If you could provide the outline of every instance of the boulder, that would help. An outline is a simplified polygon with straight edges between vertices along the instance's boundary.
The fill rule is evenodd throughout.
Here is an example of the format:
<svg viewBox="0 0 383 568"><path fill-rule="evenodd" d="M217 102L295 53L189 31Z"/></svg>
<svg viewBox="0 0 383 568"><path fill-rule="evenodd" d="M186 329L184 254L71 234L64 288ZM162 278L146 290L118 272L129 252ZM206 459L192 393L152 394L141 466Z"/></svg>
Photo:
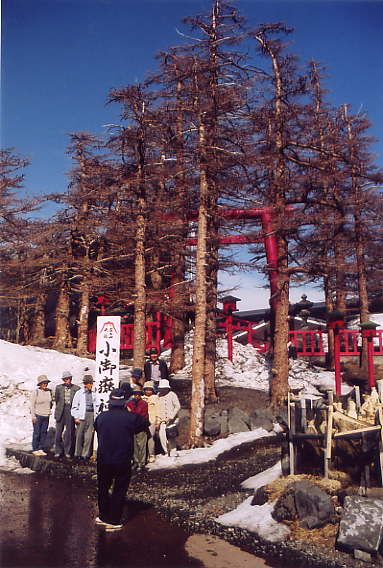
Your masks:
<svg viewBox="0 0 383 568"><path fill-rule="evenodd" d="M247 431L251 430L250 429L250 419L247 413L237 407L234 407L229 410L228 419L228 426L230 434Z"/></svg>
<svg viewBox="0 0 383 568"><path fill-rule="evenodd" d="M305 480L295 483L295 500L298 518L302 527L310 529L322 527L334 520L335 510L334 506L329 495L318 486L308 481Z"/></svg>
<svg viewBox="0 0 383 568"><path fill-rule="evenodd" d="M229 433L228 416L228 410L223 409L220 414L220 428L221 436L225 436Z"/></svg>
<svg viewBox="0 0 383 568"><path fill-rule="evenodd" d="M262 428L267 431L272 431L274 427L274 422L273 424L274 417L272 412L267 408L263 409L259 409L254 411L250 414L250 426L251 430L259 428Z"/></svg>
<svg viewBox="0 0 383 568"><path fill-rule="evenodd" d="M291 485L286 488L286 489L282 495L278 499L275 505L274 509L272 513L272 517L279 522L286 520L297 520L297 511L295 501L294 487Z"/></svg>
<svg viewBox="0 0 383 568"><path fill-rule="evenodd" d="M268 496L264 486L259 488L255 491L253 498L251 502L251 505L261 505L265 504L268 500Z"/></svg>
<svg viewBox="0 0 383 568"><path fill-rule="evenodd" d="M370 553L377 553L381 542L383 529L383 502L378 499L374 499L355 495L345 497L344 508L342 513L337 541L337 545L341 548L348 550L361 550Z"/></svg>
<svg viewBox="0 0 383 568"><path fill-rule="evenodd" d="M286 490L283 494L277 501L272 515L274 519L278 521L299 519L302 527L311 529L321 527L333 521L335 513L335 509L330 497L318 486L306 480L302 480L288 486Z"/></svg>
<svg viewBox="0 0 383 568"><path fill-rule="evenodd" d="M216 409L212 408L207 408L205 412L204 419L204 434L208 436L217 436L221 434L221 418L220 411Z"/></svg>

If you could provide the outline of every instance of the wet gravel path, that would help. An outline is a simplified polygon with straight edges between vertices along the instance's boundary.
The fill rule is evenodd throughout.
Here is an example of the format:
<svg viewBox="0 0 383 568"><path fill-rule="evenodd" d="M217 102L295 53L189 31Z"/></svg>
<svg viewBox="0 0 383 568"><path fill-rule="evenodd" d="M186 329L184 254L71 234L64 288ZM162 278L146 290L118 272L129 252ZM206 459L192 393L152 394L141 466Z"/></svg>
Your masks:
<svg viewBox="0 0 383 568"><path fill-rule="evenodd" d="M276 565L279 561L281 566L299 568L357 568L366 567L366 563L358 562L350 555L309 542L290 541L274 544L263 541L254 534L242 529L231 527L225 527L216 522L214 518L237 507L252 491L242 491L240 485L242 481L272 466L281 457L280 439L273 437L248 443L223 454L217 459L206 464L193 464L170 470L156 470L133 475L128 494L129 499L153 505L170 522L181 527L190 534L197 533L213 534L222 538L248 552L267 558ZM59 477L82 479L96 496L95 464L78 465L67 460L59 460L39 457L16 449L8 448L7 453L16 457L23 466ZM368 566L383 566L379 558Z"/></svg>

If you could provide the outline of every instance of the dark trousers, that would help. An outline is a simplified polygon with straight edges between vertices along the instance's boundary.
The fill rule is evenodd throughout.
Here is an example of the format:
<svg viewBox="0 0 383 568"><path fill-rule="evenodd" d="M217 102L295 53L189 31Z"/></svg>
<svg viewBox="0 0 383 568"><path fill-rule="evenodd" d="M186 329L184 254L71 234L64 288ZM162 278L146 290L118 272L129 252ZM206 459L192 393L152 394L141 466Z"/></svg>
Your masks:
<svg viewBox="0 0 383 568"><path fill-rule="evenodd" d="M55 453L59 453L60 454L65 453L66 455L73 454L74 445L75 439L75 425L73 417L71 415L71 404L65 404L64 406L62 415L60 420L56 421L55 449Z"/></svg>
<svg viewBox="0 0 383 568"><path fill-rule="evenodd" d="M37 421L33 423L32 449L33 451L37 450L44 449L44 446L48 428L49 421L49 417L36 415Z"/></svg>
<svg viewBox="0 0 383 568"><path fill-rule="evenodd" d="M98 491L98 498L99 516L102 521L114 524L120 524L123 511L124 503L130 480L131 474L131 463L114 465L110 464L104 464L97 462ZM113 484L112 492L109 496L109 490Z"/></svg>

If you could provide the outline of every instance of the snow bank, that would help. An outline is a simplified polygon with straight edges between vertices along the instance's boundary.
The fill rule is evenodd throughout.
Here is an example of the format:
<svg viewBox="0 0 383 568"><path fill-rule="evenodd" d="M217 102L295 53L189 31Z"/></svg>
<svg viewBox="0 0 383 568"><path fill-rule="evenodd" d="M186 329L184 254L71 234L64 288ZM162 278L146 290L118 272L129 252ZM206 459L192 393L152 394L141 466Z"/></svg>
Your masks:
<svg viewBox="0 0 383 568"><path fill-rule="evenodd" d="M290 529L285 525L274 520L271 515L274 507L274 503L266 503L260 506L251 504L252 496L247 499L235 509L215 519L218 523L226 526L237 527L245 529L251 532L257 533L260 537L269 542L279 542L285 540L290 535Z"/></svg>
<svg viewBox="0 0 383 568"><path fill-rule="evenodd" d="M170 457L163 455L157 456L155 463L150 464L146 467L150 470L167 468L171 467L176 468L186 464L197 463L205 463L214 460L221 454L244 443L253 441L266 436L276 435L262 428L258 428L251 431L237 433L229 435L228 437L216 440L212 445L207 447L188 450L179 450L177 457Z"/></svg>
<svg viewBox="0 0 383 568"><path fill-rule="evenodd" d="M278 461L275 465L263 471L258 474L247 479L240 484L243 489L253 489L254 491L275 480L282 476L282 468L281 461Z"/></svg>
<svg viewBox="0 0 383 568"><path fill-rule="evenodd" d="M76 356L55 351L31 346L22 346L0 340L0 426L0 464L6 463L4 449L6 445L20 445L30 447L32 435L32 426L29 402L30 392L36 388L37 377L44 373L52 382L48 385L53 391L57 384L62 383L61 376L63 371L72 372L74 384L81 384L85 369L94 372L94 361L90 359L76 357ZM54 426L54 421L52 417L50 425Z"/></svg>

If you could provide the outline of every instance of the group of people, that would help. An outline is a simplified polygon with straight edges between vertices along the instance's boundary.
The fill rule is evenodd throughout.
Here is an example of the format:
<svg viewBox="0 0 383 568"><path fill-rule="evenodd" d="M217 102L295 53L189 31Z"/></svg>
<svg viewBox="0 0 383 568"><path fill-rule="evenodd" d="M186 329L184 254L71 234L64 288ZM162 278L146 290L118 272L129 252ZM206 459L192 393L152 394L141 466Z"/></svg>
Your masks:
<svg viewBox="0 0 383 568"><path fill-rule="evenodd" d="M96 430L98 443L97 454L98 503L99 515L95 520L96 524L102 526L106 532L114 532L123 529L122 520L124 503L131 476L132 467L139 471L144 468L147 461L151 462L155 460L155 442L156 436L164 452L173 456L176 448L175 440L180 404L177 396L170 388L166 363L158 358L158 353L152 350L142 373L141 369L134 369L130 383L124 382L110 392L107 410L100 411L100 400L91 375L84 375L82 388L72 383L72 375L68 371L62 374L62 384L57 386L54 393L48 388L49 380L46 375L39 375L37 382L37 389L31 394L31 407L33 427L32 450L35 455L46 455L45 442L50 415L54 404L56 425L54 455L87 459L93 454L93 435Z"/></svg>
<svg viewBox="0 0 383 568"><path fill-rule="evenodd" d="M58 458L64 456L69 459L73 457L79 460L87 460L93 455L94 422L100 411L100 398L95 388L92 375L88 374L83 375L82 387L72 384L72 374L66 370L62 375L62 384L57 385L54 392L47 387L50 381L46 375L39 375L37 382L37 389L31 394L31 409L33 426L32 451L35 455L47 455L46 439L50 415L55 404L54 418L56 423L54 447L54 456ZM123 392L125 409L142 417L146 426L134 436L133 467L138 470L144 469L147 463L155 461L155 444L157 439L160 450L171 455L176 454L176 441L178 418L180 404L177 395L170 389L168 368L165 361L159 358L157 350L152 349L143 370L134 368L130 382L120 383L119 387Z"/></svg>
<svg viewBox="0 0 383 568"><path fill-rule="evenodd" d="M54 416L56 424L54 448L54 456L59 457L63 455L68 458L74 457L86 460L92 456L93 451L94 421L100 409L100 400L98 394L94 388L94 380L91 374L85 374L82 382L84 386L80 387L72 383L72 374L65 370L62 375L62 384L58 385L54 392L47 387L50 381L46 375L40 375L37 380L37 389L31 394L31 410L33 427L32 446L32 452L36 455L47 455L46 448L46 439L50 416L55 403L55 410Z"/></svg>

